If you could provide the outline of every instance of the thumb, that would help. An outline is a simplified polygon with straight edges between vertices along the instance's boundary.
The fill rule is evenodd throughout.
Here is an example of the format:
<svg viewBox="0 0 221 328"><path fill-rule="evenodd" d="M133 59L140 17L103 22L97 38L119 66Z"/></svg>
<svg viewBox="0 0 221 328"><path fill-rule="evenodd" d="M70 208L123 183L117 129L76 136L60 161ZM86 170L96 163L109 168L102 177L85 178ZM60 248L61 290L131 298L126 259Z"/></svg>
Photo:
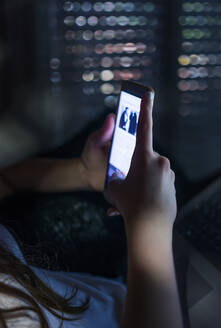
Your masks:
<svg viewBox="0 0 221 328"><path fill-rule="evenodd" d="M117 201L122 193L122 190L124 182L125 177L123 174L115 172L112 176L109 181L107 191L106 189L105 197L109 203L110 202L113 206L117 207Z"/></svg>
<svg viewBox="0 0 221 328"><path fill-rule="evenodd" d="M111 141L114 130L115 122L115 115L113 114L109 114L106 118L104 123L100 130L97 131L96 136L96 142L98 145L102 145L106 144L106 143Z"/></svg>

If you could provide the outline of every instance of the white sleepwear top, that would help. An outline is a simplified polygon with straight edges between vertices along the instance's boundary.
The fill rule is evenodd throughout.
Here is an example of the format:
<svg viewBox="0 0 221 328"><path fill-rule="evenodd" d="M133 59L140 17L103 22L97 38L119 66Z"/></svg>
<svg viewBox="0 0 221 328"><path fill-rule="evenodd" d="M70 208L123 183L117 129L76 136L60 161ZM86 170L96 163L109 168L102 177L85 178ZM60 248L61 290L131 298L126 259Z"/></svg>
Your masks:
<svg viewBox="0 0 221 328"><path fill-rule="evenodd" d="M64 320L62 328L80 327L89 328L116 328L120 326L120 322L123 312L124 305L126 297L126 286L122 283L101 277L88 274L46 270L32 266L29 267L34 271L34 273L46 283L50 287L60 295L66 297L70 296L74 286L78 288L78 292L71 302L71 305L80 305L86 300L86 296L90 296L90 302L88 310L83 313L81 321L74 321L70 322ZM9 231L4 226L0 225L0 243L5 245L10 250L24 263L27 264L17 242ZM18 320L17 318L8 320L7 323L9 328L39 328L40 324L37 315L31 311L27 311L31 318L25 316ZM24 302L13 297L6 296L0 292L0 308L11 308L24 304ZM41 308L48 322L50 328L59 328L61 321L41 306ZM0 274L0 280L16 286L30 295L30 293L22 286L12 278L4 274Z"/></svg>

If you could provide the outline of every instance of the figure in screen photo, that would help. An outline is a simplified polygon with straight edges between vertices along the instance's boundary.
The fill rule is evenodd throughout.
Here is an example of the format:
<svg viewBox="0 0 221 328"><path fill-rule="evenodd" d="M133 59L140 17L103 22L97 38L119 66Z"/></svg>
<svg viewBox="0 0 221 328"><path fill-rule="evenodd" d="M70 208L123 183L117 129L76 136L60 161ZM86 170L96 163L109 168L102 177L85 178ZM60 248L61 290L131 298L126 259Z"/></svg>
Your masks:
<svg viewBox="0 0 221 328"><path fill-rule="evenodd" d="M131 112L129 118L130 121L129 128L128 132L133 135L137 134L136 133L137 127L137 113L135 112Z"/></svg>
<svg viewBox="0 0 221 328"><path fill-rule="evenodd" d="M128 107L125 107L124 111L122 112L120 120L119 127L126 131L127 131L127 126L129 119L129 111Z"/></svg>

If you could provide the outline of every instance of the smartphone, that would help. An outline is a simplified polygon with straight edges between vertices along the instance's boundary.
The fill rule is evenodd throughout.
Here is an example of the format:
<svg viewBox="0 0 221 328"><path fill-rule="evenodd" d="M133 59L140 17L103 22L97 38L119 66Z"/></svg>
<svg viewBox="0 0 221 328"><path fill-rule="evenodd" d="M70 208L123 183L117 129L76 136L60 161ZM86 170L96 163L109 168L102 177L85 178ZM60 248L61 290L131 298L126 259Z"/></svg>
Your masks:
<svg viewBox="0 0 221 328"><path fill-rule="evenodd" d="M130 166L132 157L134 152L136 141L136 134L139 117L141 101L145 93L149 91L153 91L152 87L142 85L131 81L125 81L121 83L121 88L117 103L117 111L115 127L113 135L112 142L110 150L107 170L105 184L105 188L107 188L110 177L116 172L122 173L126 177L128 173Z"/></svg>

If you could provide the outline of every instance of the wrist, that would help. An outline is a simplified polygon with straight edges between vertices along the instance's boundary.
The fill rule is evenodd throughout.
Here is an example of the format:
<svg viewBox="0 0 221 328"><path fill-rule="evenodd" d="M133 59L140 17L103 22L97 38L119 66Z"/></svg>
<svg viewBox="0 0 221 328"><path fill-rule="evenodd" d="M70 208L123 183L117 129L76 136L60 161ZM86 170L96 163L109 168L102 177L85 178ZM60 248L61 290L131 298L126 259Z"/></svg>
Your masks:
<svg viewBox="0 0 221 328"><path fill-rule="evenodd" d="M150 236L148 235L159 237L160 235L165 237L163 240L170 242L172 238L173 224L173 220L167 218L160 214L156 214L148 213L145 215L139 215L131 217L130 215L124 216L125 220L126 231L128 236L128 238L144 238L144 236Z"/></svg>
<svg viewBox="0 0 221 328"><path fill-rule="evenodd" d="M73 168L74 166L76 169L75 175L79 176L78 177L79 183L79 189L86 190L91 190L91 187L89 181L89 173L87 167L85 166L83 161L81 157L79 158L71 160L74 162Z"/></svg>
<svg viewBox="0 0 221 328"><path fill-rule="evenodd" d="M146 218L141 220L140 218L133 221L132 225L130 221L126 223L126 230L128 245L128 251L131 252L136 251L142 255L143 251L146 255L148 253L152 254L160 250L168 252L172 251L172 231L173 229L171 225L166 222L159 220L151 218L150 219Z"/></svg>
<svg viewBox="0 0 221 328"><path fill-rule="evenodd" d="M151 274L149 275L165 278L167 279L171 274L171 270L173 270L173 262L172 239L172 230L168 227L148 222L142 223L138 222L133 228L127 227L128 255L128 264L130 269L134 272L138 272L141 274Z"/></svg>

